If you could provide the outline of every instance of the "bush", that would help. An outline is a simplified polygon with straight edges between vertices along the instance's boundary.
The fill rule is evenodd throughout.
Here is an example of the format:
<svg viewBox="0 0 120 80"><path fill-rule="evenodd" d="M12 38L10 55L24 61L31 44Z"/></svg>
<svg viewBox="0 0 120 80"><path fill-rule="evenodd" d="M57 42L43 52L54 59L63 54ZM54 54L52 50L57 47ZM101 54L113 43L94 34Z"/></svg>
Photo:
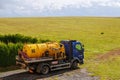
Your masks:
<svg viewBox="0 0 120 80"><path fill-rule="evenodd" d="M5 43L8 44L9 42L14 43L20 43L18 42L25 43L36 43L38 41L37 38L33 38L28 36L24 36L20 34L11 34L13 35L10 34L8 35L0 35L0 41Z"/></svg>
<svg viewBox="0 0 120 80"><path fill-rule="evenodd" d="M44 40L40 39L39 42L42 43L46 42L50 42L51 40L48 39Z"/></svg>
<svg viewBox="0 0 120 80"><path fill-rule="evenodd" d="M10 43L8 44L9 56L9 64L11 65L15 65L16 63L15 58L18 52L18 49L21 49L23 45L22 43L12 44L14 43Z"/></svg>
<svg viewBox="0 0 120 80"><path fill-rule="evenodd" d="M0 66L5 67L3 66L8 66L9 64L8 60L9 61L8 59L9 55L9 51L7 45L3 43L0 43Z"/></svg>
<svg viewBox="0 0 120 80"><path fill-rule="evenodd" d="M15 57L18 51L18 49L22 48L23 44L21 43L14 44L12 43L7 44L3 43L0 43L0 65L1 67L5 67L11 65L15 65L15 61L16 63L15 58Z"/></svg>
<svg viewBox="0 0 120 80"><path fill-rule="evenodd" d="M14 34L12 35L0 35L0 67L4 67L12 65L15 65L16 62L15 57L17 55L18 51L18 49L22 49L24 43L37 43L39 41L41 43L51 41L47 39L48 40L41 40L43 39L38 40L38 39L26 36L25 36L18 34Z"/></svg>

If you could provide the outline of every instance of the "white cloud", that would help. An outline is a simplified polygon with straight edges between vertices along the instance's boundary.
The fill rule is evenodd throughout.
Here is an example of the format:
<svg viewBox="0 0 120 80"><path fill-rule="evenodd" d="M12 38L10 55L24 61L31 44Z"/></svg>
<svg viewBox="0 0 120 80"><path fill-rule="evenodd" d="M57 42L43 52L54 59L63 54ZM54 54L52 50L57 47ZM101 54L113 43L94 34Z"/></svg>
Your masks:
<svg viewBox="0 0 120 80"><path fill-rule="evenodd" d="M83 7L87 8L96 6L100 6L113 7L120 7L120 0L113 0L115 1L111 0L12 0L17 3L11 4L10 2L10 5L16 7L14 6L20 7L16 9L20 9L31 10L29 9L34 10L39 10L40 12L46 10L60 10L64 8L79 8Z"/></svg>
<svg viewBox="0 0 120 80"><path fill-rule="evenodd" d="M115 1L117 2L113 1L110 1L112 2L107 2L99 4L102 6L109 7L120 7L120 1Z"/></svg>
<svg viewBox="0 0 120 80"><path fill-rule="evenodd" d="M8 10L16 14L31 14L35 12L40 13L44 12L45 11L57 11L57 10L59 11L63 9L67 9L74 8L78 9L81 8L86 8L101 7L115 7L120 8L120 0L0 0L0 11L3 11L8 12L5 10Z"/></svg>
<svg viewBox="0 0 120 80"><path fill-rule="evenodd" d="M56 9L54 10L58 9L59 10L63 8L74 7L74 8L87 7L91 7L96 5L103 6L118 7L120 7L120 0L113 0L115 1L111 0L24 0L27 2L25 3L29 3L26 5L31 5L33 8L38 9L52 9L52 10ZM102 5L103 4L105 5Z"/></svg>

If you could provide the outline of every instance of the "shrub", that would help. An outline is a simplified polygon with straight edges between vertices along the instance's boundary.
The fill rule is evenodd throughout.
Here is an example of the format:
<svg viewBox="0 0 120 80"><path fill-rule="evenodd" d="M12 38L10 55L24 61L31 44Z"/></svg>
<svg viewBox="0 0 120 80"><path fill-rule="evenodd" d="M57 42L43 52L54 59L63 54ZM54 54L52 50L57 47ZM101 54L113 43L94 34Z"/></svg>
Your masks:
<svg viewBox="0 0 120 80"><path fill-rule="evenodd" d="M3 66L8 66L9 65L9 61L8 63L9 59L8 61L9 55L9 51L7 45L3 43L0 43L0 66L5 67Z"/></svg>
<svg viewBox="0 0 120 80"><path fill-rule="evenodd" d="M46 42L50 42L52 40L46 39L47 40L40 39L39 42L42 43Z"/></svg>
<svg viewBox="0 0 120 80"><path fill-rule="evenodd" d="M28 36L25 36L18 34L9 35L11 34L7 35L0 35L0 42L1 40L0 45L0 67L5 67L11 65L15 65L16 60L15 59L16 54L17 56L18 50L18 49L22 49L24 43L37 43L38 41L38 39L37 38L33 38ZM48 40L44 40L40 39L39 42L41 43L51 41L47 39Z"/></svg>
<svg viewBox="0 0 120 80"><path fill-rule="evenodd" d="M20 43L18 42L25 43L36 43L38 41L37 38L33 38L28 36L24 36L20 34L11 34L13 35L10 34L8 35L0 35L0 41L5 43L8 44L9 42L16 43Z"/></svg>
<svg viewBox="0 0 120 80"><path fill-rule="evenodd" d="M10 43L8 44L9 56L9 64L11 65L15 65L16 64L15 59L16 56L18 52L18 49L21 49L23 45L22 43L12 44L14 43Z"/></svg>
<svg viewBox="0 0 120 80"><path fill-rule="evenodd" d="M13 43L6 44L4 43L0 43L0 65L1 67L5 67L11 65L15 65L15 61L16 63L15 58L15 57L18 51L18 49L21 49L23 45L22 43L13 44Z"/></svg>

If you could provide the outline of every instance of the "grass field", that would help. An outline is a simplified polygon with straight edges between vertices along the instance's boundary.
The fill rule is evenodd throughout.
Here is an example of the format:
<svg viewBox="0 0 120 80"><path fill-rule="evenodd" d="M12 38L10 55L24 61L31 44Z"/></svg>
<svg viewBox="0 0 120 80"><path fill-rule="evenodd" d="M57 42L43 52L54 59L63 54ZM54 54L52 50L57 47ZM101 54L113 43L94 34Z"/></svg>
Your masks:
<svg viewBox="0 0 120 80"><path fill-rule="evenodd" d="M48 39L56 41L59 41L65 39L75 39L81 41L85 46L85 64L82 66L80 67L86 67L89 71L94 73L92 76L96 75L101 77L102 80L109 80L109 79L113 80L120 79L120 73L118 69L119 69L120 65L120 56L115 57L115 58L114 62L111 58L107 59L107 61L103 60L99 60L99 62L96 61L96 57L97 55L101 55L106 53L113 49L120 48L120 18L114 18L96 17L57 17L51 18L53 17L49 17L47 18L0 18L0 34L14 34L18 33L30 36L44 39Z"/></svg>

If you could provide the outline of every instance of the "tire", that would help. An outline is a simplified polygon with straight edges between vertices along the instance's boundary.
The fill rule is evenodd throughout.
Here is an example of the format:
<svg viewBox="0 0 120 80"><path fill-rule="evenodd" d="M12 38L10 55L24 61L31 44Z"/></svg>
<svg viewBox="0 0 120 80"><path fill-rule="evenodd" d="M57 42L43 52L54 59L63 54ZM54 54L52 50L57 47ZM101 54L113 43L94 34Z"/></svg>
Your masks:
<svg viewBox="0 0 120 80"><path fill-rule="evenodd" d="M80 64L84 64L84 61L82 60L81 59Z"/></svg>
<svg viewBox="0 0 120 80"><path fill-rule="evenodd" d="M75 69L78 68L78 62L76 61L74 61L71 66L71 69Z"/></svg>
<svg viewBox="0 0 120 80"><path fill-rule="evenodd" d="M44 74L44 75L49 73L49 67L47 65L43 65L45 66L42 66L41 73Z"/></svg>

